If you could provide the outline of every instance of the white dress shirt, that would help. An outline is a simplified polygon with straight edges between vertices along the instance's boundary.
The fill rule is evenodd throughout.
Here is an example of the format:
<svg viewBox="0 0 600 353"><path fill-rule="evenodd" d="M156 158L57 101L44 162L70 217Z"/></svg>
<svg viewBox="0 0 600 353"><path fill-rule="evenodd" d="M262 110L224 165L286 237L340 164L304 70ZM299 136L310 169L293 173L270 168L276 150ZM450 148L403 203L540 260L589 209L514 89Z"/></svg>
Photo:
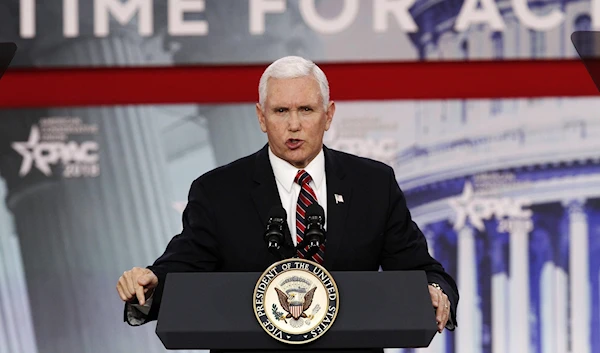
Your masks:
<svg viewBox="0 0 600 353"><path fill-rule="evenodd" d="M288 226L295 246L297 244L296 233L296 213L297 201L301 188L299 184L293 181L300 169L295 167L286 161L276 156L269 147L269 158L276 181L277 187L283 208L287 211ZM317 201L323 208L325 216L325 222L324 227L326 230L327 222L327 198L325 168L325 162L323 149L304 169L312 178L309 185L314 191L317 197Z"/></svg>

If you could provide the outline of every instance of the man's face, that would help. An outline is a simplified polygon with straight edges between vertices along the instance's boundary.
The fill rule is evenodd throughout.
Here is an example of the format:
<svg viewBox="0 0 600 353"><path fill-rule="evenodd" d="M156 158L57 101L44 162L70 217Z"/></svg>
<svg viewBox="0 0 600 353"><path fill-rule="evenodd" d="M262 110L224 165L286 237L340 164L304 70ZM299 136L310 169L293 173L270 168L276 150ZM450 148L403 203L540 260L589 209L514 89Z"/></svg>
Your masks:
<svg viewBox="0 0 600 353"><path fill-rule="evenodd" d="M267 96L264 107L256 105L257 114L262 131L267 133L269 145L275 155L298 168L304 168L315 158L322 148L324 132L329 129L335 109L334 103L329 101L327 111L323 106L323 100L317 80L311 75L303 77L290 79L282 79L270 78L267 87Z"/></svg>

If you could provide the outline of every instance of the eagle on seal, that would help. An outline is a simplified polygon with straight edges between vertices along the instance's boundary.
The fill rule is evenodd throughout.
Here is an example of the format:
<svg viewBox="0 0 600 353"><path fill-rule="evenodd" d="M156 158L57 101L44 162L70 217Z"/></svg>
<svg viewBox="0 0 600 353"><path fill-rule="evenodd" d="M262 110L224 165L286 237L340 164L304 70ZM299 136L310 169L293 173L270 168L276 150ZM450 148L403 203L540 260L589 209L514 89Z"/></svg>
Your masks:
<svg viewBox="0 0 600 353"><path fill-rule="evenodd" d="M304 313L311 305L313 300L314 293L317 288L316 286L310 290L300 299L298 297L295 292L288 295L276 287L275 289L277 292L280 304L284 310L288 313L285 318L289 318L293 317L297 321L300 317L305 318L308 316Z"/></svg>

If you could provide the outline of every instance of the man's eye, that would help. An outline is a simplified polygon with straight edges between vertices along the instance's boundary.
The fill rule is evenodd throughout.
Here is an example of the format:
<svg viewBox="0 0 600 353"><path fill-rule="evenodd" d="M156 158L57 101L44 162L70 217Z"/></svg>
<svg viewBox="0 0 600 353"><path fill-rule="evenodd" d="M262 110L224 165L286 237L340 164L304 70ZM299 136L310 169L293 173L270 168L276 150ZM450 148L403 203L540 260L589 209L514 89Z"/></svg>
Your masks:
<svg viewBox="0 0 600 353"><path fill-rule="evenodd" d="M282 113L286 111L286 109L284 108L278 108L277 111L278 113Z"/></svg>
<svg viewBox="0 0 600 353"><path fill-rule="evenodd" d="M303 111L307 111L306 112L313 110L309 107L305 107L304 106Z"/></svg>

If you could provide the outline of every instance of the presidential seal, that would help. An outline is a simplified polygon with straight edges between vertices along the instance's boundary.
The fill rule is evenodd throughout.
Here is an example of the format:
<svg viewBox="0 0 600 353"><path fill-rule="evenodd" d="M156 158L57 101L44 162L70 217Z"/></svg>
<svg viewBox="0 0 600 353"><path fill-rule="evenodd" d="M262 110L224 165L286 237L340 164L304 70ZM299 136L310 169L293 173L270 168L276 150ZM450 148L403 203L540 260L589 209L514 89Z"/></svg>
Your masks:
<svg viewBox="0 0 600 353"><path fill-rule="evenodd" d="M264 330L274 338L285 343L294 344L304 344L315 340L322 336L331 326L335 320L339 306L339 298L337 286L329 273L321 266L314 262L301 259L287 259L274 264L261 275L255 287L253 299L253 306L256 317Z"/></svg>

